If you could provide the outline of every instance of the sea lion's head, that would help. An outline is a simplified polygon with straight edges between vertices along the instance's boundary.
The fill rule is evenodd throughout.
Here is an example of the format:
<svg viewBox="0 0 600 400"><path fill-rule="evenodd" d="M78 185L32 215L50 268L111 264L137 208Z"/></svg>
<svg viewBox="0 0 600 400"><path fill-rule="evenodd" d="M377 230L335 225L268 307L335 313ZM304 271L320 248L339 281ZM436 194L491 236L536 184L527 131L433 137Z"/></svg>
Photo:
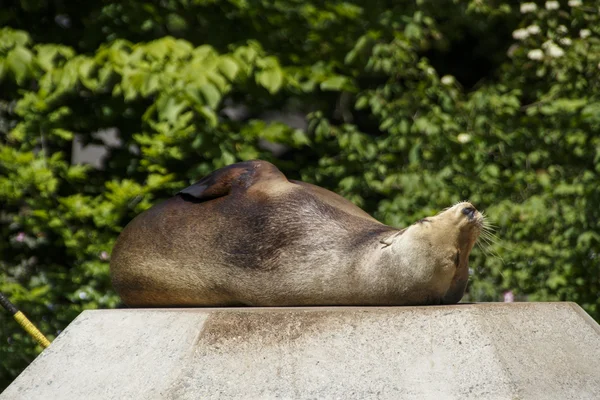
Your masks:
<svg viewBox="0 0 600 400"><path fill-rule="evenodd" d="M432 277L440 282L435 282L444 293L441 300L442 304L450 304L457 303L463 296L468 280L468 257L484 225L484 217L470 202L460 202L434 216L423 218L407 228L401 237L400 249L410 266L420 271L430 271Z"/></svg>
<svg viewBox="0 0 600 400"><path fill-rule="evenodd" d="M428 232L425 236L439 246L445 246L460 254L461 261L467 258L477 239L484 223L484 217L470 202L460 202L446 209L434 216L425 218L417 222L417 227Z"/></svg>

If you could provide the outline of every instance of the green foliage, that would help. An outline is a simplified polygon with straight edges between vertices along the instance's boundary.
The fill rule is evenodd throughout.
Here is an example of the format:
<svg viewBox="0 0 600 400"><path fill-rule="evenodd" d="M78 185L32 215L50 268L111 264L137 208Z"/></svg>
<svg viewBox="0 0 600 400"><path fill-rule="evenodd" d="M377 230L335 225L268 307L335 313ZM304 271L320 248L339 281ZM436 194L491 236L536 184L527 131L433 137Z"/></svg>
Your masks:
<svg viewBox="0 0 600 400"><path fill-rule="evenodd" d="M599 320L600 270L600 135L600 16L593 2L564 4L556 10L509 1L279 1L232 1L90 2L69 6L64 2L27 0L3 12L0 33L0 175L0 287L51 339L84 309L118 306L109 278L110 250L119 232L134 216L214 169L237 161L261 158L275 162L289 177L313 182L340 193L386 223L400 227L466 198L485 210L497 228L498 241L471 256L472 277L467 300L498 301L510 289L518 299L576 301ZM0 314L0 386L8 383L41 350L4 314ZM86 145L103 143L97 132L115 129L119 145L107 145L101 168L71 163L74 138ZM262 115L272 111L307 114L307 129L298 129Z"/></svg>

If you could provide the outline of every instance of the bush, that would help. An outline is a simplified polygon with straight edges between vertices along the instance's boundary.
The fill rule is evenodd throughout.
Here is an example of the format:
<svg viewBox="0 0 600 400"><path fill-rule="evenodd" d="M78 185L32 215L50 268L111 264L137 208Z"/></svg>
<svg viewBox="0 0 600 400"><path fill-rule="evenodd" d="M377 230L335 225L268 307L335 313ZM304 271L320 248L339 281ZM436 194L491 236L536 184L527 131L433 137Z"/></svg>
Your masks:
<svg viewBox="0 0 600 400"><path fill-rule="evenodd" d="M84 309L116 307L119 302L108 281L110 251L119 232L132 217L212 170L237 161L261 158L275 163L290 177L316 183L342 194L385 223L401 227L463 199L471 199L497 226L497 241L471 255L472 278L467 300L498 301L504 291L512 291L518 299L576 301L598 320L599 271L600 137L596 133L600 125L600 24L597 7L579 1L527 3L504 1L321 1L191 2L171 0L155 3L129 2L93 2L70 7L59 1L28 0L2 14L0 36L0 227L5 240L0 242L0 287L51 339ZM0 316L0 387L7 385L40 350L5 313ZM99 167L72 163L74 139L86 144L104 144L107 152ZM281 115L306 115L307 127L287 125ZM118 143L105 145L99 131L117 132Z"/></svg>

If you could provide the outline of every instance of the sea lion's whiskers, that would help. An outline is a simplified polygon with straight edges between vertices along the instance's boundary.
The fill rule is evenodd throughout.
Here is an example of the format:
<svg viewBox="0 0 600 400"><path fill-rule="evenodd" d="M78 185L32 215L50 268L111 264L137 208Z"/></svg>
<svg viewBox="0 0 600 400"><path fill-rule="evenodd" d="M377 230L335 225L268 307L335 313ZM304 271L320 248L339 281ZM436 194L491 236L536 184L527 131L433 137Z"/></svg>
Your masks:
<svg viewBox="0 0 600 400"><path fill-rule="evenodd" d="M484 235L495 238L497 239L497 235L493 232L499 229L496 226L487 219L484 219L481 226L481 234Z"/></svg>
<svg viewBox="0 0 600 400"><path fill-rule="evenodd" d="M490 222L486 221L484 221L482 225L483 225L484 229L489 230L497 230L498 228L498 226Z"/></svg>
<svg viewBox="0 0 600 400"><path fill-rule="evenodd" d="M498 226L490 221L485 215L482 215L482 229L488 231L493 231L498 229Z"/></svg>
<svg viewBox="0 0 600 400"><path fill-rule="evenodd" d="M487 241L504 248L507 248L503 246L502 247L500 238L494 233L488 230L484 230L480 233L480 237L485 238Z"/></svg>
<svg viewBox="0 0 600 400"><path fill-rule="evenodd" d="M482 225L484 227L489 230L493 230L498 229L498 226L493 223L488 220L490 219L484 219Z"/></svg>
<svg viewBox="0 0 600 400"><path fill-rule="evenodd" d="M483 246L481 242L479 241L477 241L476 244L479 249L487 256L491 254L490 253L487 247Z"/></svg>
<svg viewBox="0 0 600 400"><path fill-rule="evenodd" d="M505 264L505 262L503 258L493 247L494 244L487 242L484 241L485 245L478 241L477 244L478 246L486 256L490 256L498 259L503 263L501 264Z"/></svg>
<svg viewBox="0 0 600 400"><path fill-rule="evenodd" d="M497 236L488 232L481 232L480 235L481 238L486 240L487 241L495 244L499 242L500 240Z"/></svg>
<svg viewBox="0 0 600 400"><path fill-rule="evenodd" d="M501 248L508 251L513 251L514 249L513 247L506 244L507 243L500 242L499 240L493 243L493 245L497 247Z"/></svg>
<svg viewBox="0 0 600 400"><path fill-rule="evenodd" d="M488 229L482 229L479 234L490 238L497 239L498 239L498 236L492 230Z"/></svg>
<svg viewBox="0 0 600 400"><path fill-rule="evenodd" d="M481 233L479 237L479 239L487 243L490 243L491 239L487 236L482 233Z"/></svg>
<svg viewBox="0 0 600 400"><path fill-rule="evenodd" d="M504 247L500 243L500 239L494 232L498 227L491 222L490 222L486 215L484 211L481 211L482 223L479 237L481 240L477 242L478 246L483 252L487 256L492 256L499 259L504 263L503 259L500 255L494 248L495 246Z"/></svg>

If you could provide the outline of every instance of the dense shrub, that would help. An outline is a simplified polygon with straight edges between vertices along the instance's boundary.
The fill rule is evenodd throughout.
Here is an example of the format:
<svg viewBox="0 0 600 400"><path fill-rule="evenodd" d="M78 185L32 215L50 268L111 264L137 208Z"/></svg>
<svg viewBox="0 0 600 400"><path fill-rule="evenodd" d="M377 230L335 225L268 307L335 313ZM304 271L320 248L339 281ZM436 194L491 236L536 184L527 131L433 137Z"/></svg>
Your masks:
<svg viewBox="0 0 600 400"><path fill-rule="evenodd" d="M2 12L0 36L0 219L0 288L52 338L84 309L114 307L119 304L108 279L109 254L117 234L133 216L214 169L241 160L260 158L275 162L288 176L316 183L345 196L384 222L401 227L463 199L471 199L497 226L497 242L471 255L472 278L467 299L479 301L501 301L503 292L512 291L519 300L574 300L599 319L600 237L600 135L600 26L598 6L592 1L521 3L508 1L267 1L230 1L92 2L72 4L56 0L27 0ZM5 313L0 315L0 387L7 385L40 350ZM104 144L100 131L116 131L119 143L110 145L99 167L71 163L75 137L85 144ZM282 123L281 115L306 115L306 126Z"/></svg>

